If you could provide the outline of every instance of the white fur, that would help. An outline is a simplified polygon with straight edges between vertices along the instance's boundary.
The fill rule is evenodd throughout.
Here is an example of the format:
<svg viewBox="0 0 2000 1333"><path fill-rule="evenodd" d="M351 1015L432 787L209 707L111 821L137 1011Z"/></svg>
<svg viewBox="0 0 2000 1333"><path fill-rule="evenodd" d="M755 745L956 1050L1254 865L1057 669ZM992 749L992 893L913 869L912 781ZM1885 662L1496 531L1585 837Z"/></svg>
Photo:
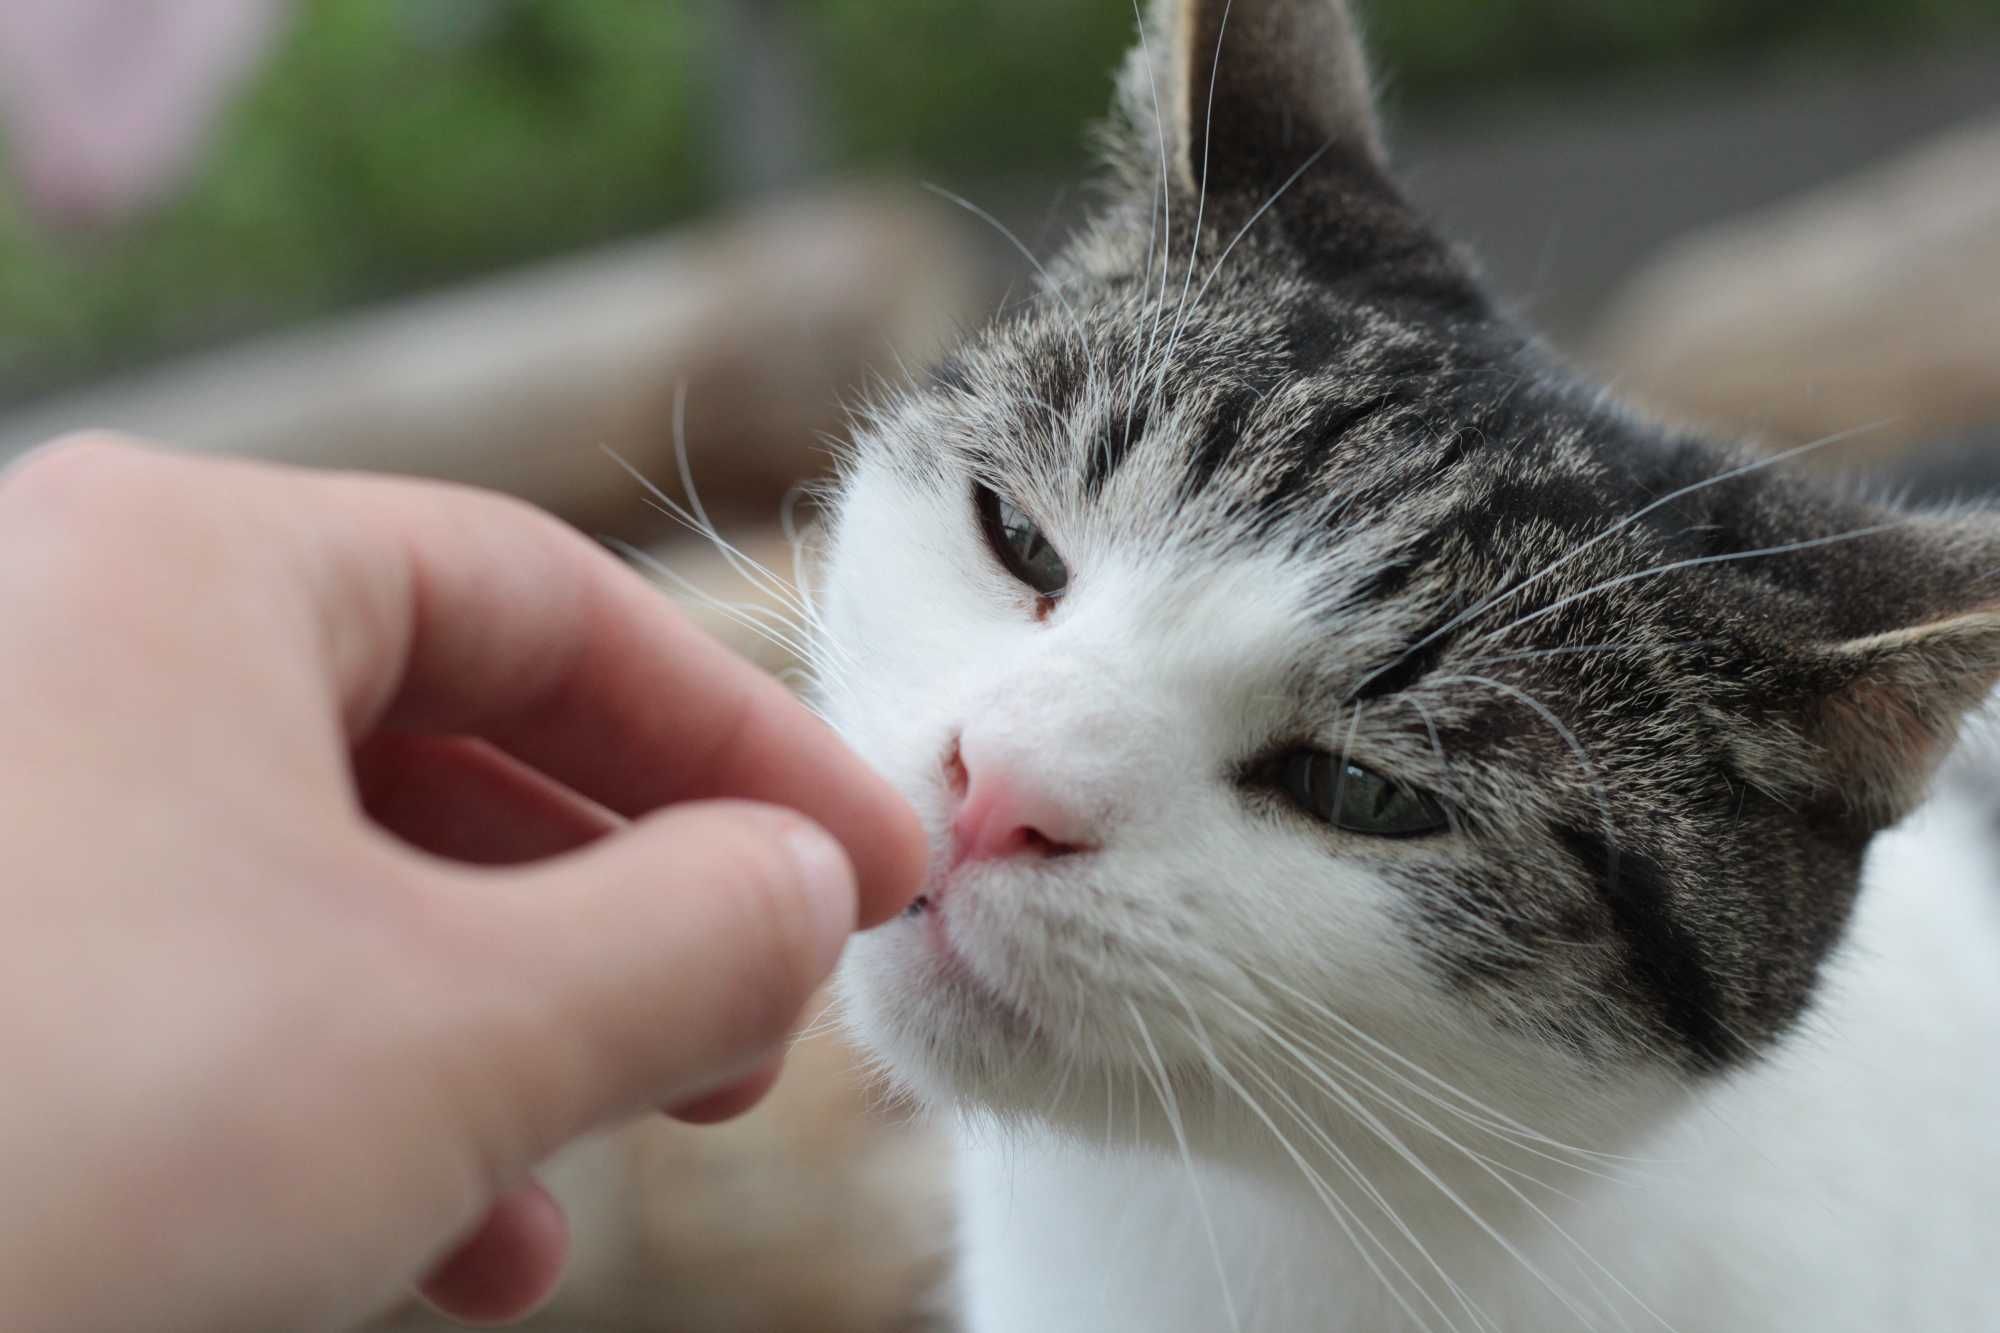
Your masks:
<svg viewBox="0 0 2000 1333"><path fill-rule="evenodd" d="M2000 1330L2000 854L1986 829L1991 793L1947 795L1877 843L1855 927L1810 1023L1767 1063L1719 1087L1658 1128L1625 1141L1627 1184L1539 1167L1576 1198L1543 1202L1579 1246L1569 1246L1542 1220L1496 1209L1492 1217L1584 1312L1580 1317L1467 1225L1436 1193L1413 1189L1402 1214L1493 1327L1505 1330L1672 1329L1682 1333L1860 1333ZM968 1333L1210 1332L1231 1327L1187 1171L1165 1155L1103 1153L1036 1130L1001 1137L969 1128L960 1147ZM1398 1309L1307 1189L1205 1165L1201 1174L1244 1330L1395 1330L1422 1327ZM1432 1329L1478 1327L1456 1300L1441 1298L1446 1318L1419 1303ZM1477 1187L1477 1173L1458 1172L1460 1186Z"/></svg>
<svg viewBox="0 0 2000 1333"><path fill-rule="evenodd" d="M1990 836L1991 793L1962 780L1874 846L1857 918L1805 1023L1763 1062L1720 1082L1596 1070L1485 1021L1439 989L1394 918L1391 889L1309 831L1246 806L1226 766L1302 724L1285 675L1303 651L1381 657L1365 625L1346 646L1301 635L1308 583L1274 556L1111 541L1082 514L1038 513L1079 577L1046 624L986 553L964 492L863 462L840 507L823 596L826 626L849 664L824 691L836 725L916 803L941 847L951 807L943 757L959 735L1091 812L1103 847L1089 856L991 865L952 878L941 915L958 963L935 946L938 918L897 920L856 942L842 976L851 1020L897 1078L931 1106L962 1109L963 1286L971 1333L1284 1331L1669 1329L1684 1333L2000 1329L2000 857ZM1358 727L1356 758L1388 742Z"/></svg>

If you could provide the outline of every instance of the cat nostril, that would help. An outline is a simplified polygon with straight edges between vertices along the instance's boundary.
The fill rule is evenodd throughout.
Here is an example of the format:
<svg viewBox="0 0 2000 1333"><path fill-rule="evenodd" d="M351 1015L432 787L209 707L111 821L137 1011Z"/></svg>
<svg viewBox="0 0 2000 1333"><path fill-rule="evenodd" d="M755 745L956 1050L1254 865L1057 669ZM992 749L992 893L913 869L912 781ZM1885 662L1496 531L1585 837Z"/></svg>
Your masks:
<svg viewBox="0 0 2000 1333"><path fill-rule="evenodd" d="M965 797L969 784L969 776L962 757L959 738L955 735L950 742L946 750L943 766L947 786L952 795L961 799Z"/></svg>
<svg viewBox="0 0 2000 1333"><path fill-rule="evenodd" d="M960 822L957 839L957 860L961 862L981 860L999 860L1012 858L1051 859L1080 853L1089 849L1080 844L1058 841L1034 826L1021 825L994 832Z"/></svg>
<svg viewBox="0 0 2000 1333"><path fill-rule="evenodd" d="M1058 842L1034 827L1024 827L1019 830L1024 851L1047 858L1051 858L1079 853L1088 849L1079 844Z"/></svg>
<svg viewBox="0 0 2000 1333"><path fill-rule="evenodd" d="M1018 858L1052 859L1091 850L1084 824L1074 810L1044 793L1025 787L1002 773L982 772L967 778L967 794L953 821L954 865L970 861Z"/></svg>

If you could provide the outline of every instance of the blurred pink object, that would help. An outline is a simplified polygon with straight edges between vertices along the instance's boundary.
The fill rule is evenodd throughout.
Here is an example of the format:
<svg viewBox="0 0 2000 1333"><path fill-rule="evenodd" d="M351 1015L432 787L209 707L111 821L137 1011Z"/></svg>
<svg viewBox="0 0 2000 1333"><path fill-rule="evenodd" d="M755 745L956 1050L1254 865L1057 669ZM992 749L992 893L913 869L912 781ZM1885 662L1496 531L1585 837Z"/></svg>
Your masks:
<svg viewBox="0 0 2000 1333"><path fill-rule="evenodd" d="M220 111L279 33L290 0L0 0L0 121L8 141L8 164L32 211L51 224L99 225L127 218L163 197L192 169Z"/></svg>

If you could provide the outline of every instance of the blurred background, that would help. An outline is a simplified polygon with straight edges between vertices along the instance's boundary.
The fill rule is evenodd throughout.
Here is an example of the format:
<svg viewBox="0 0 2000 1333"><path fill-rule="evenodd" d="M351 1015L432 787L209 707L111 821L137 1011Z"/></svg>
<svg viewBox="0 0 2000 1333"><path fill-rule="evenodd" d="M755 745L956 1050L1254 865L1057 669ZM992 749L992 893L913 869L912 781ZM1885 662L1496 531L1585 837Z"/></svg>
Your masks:
<svg viewBox="0 0 2000 1333"><path fill-rule="evenodd" d="M918 184L965 195L1039 251L1055 246L1084 203L1087 135L1134 22L1127 0L0 0L0 459L64 429L109 425L200 449L449 477L503 488L650 551L695 585L672 593L775 671L790 655L713 602L770 602L703 542L678 536L630 471L680 497L676 419L702 499L748 554L788 572L779 515L793 486L823 470L847 406L982 321L1025 277L1010 241ZM1654 411L1782 445L1853 430L1824 462L1876 468L1938 493L2000 479L2000 0L1378 0L1362 5L1398 158L1413 194L1485 259L1497 289L1569 355ZM584 1260L549 1327L693 1331L927 1328L949 1242L937 1145L870 1093L834 1037L814 1036L771 1105L722 1132L650 1127L597 1144L559 1170L579 1214Z"/></svg>
<svg viewBox="0 0 2000 1333"><path fill-rule="evenodd" d="M634 0L0 0L0 451L52 427L110 416L190 444L343 460L342 431L357 462L430 470L424 451L464 441L391 438L435 430L422 397L435 389L475 423L491 398L613 489L621 485L591 445L640 443L660 380L688 381L694 447L732 456L761 430L828 426L797 419L959 323L975 323L1018 275L1012 249L975 221L895 188L930 180L971 198L1042 249L1058 240L1076 209L1087 127L1132 25L1130 0ZM1487 259L1498 286L1579 358L1609 364L1643 395L1787 434L1820 426L1814 411L1769 401L1765 358L1736 345L1771 341L1793 314L1865 324L1878 379L1884 341L1965 345L1959 323L1984 326L1975 363L1991 367L1996 117L2000 117L2000 0L1652 0L1383 0L1364 7L1399 154L1415 194ZM1818 392L1829 421L1875 389L1786 362L1781 397ZM786 317L780 349L819 366L743 368L727 344ZM551 484L546 456L510 439L491 479L519 488ZM544 375L610 377L574 401L521 417ZM1908 295L1949 337L1879 324L1889 295ZM612 375L582 344L676 343ZM1945 242L1987 266L1922 292ZM387 368L369 361L364 333L405 340ZM1866 302L1814 289L1851 274L1865 278ZM673 335L706 324L712 366ZM449 321L453 293L484 300L477 319ZM1828 223L1805 243L1796 207L1811 203ZM1717 330L1693 311L1736 293ZM1726 380L1685 395L1673 378ZM731 424L753 398L767 420ZM454 355L443 336L489 342Z"/></svg>

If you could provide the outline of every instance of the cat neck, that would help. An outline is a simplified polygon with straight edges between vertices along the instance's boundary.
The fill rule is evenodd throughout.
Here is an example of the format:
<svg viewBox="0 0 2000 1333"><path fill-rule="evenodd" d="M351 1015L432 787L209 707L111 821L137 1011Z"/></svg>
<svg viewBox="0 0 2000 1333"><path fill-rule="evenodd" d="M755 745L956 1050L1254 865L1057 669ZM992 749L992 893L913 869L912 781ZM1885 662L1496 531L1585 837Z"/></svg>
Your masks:
<svg viewBox="0 0 2000 1333"><path fill-rule="evenodd" d="M958 1157L972 1310L1005 1309L1012 1297L986 1288L1017 1280L1022 1271L1056 1274L1076 1290L1104 1291L1119 1320L1076 1327L1230 1330L1231 1306L1245 1329L1317 1327L1337 1307L1349 1327L1383 1330L1448 1326L1420 1298L1453 1299L1451 1284L1492 1271L1497 1279L1481 1305L1522 1301L1523 1317L1540 1318L1543 1297L1559 1306L1568 1293L1558 1282L1523 1296L1519 1274L1551 1262L1516 1239L1552 1233L1576 1195L1642 1180L1650 1165L1640 1150L1661 1138L1675 1114L1699 1114L1692 1096L1602 1092L1588 1106L1564 1108L1564 1136L1531 1130L1487 1101L1477 1110L1437 1089L1427 1099L1408 1085L1361 1090L1343 1107L1308 1089L1267 1086L1255 1111L1180 1130L1193 1135L1184 1154L1171 1125L1154 1125L1146 1108L1116 1107L1116 1122L1131 1118L1117 1142L1034 1124L960 1123ZM991 1327L1058 1328L1039 1304ZM983 1265L1007 1255L988 1282Z"/></svg>

